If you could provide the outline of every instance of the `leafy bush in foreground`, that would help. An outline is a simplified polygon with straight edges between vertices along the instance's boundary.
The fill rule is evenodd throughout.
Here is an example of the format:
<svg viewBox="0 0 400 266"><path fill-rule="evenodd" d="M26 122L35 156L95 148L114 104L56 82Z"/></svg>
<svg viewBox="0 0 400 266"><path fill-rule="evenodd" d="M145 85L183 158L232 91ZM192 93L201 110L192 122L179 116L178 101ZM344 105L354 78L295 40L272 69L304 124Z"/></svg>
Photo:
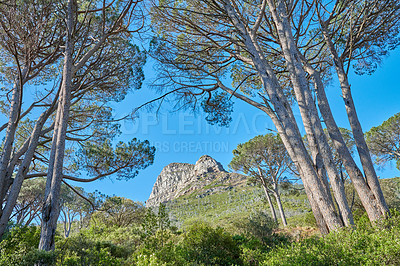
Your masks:
<svg viewBox="0 0 400 266"><path fill-rule="evenodd" d="M199 223L192 226L184 235L179 245L179 251L184 259L190 264L219 265L241 265L240 253L241 253L239 246L235 242L230 234L224 232L223 228L219 227L215 229L204 223Z"/></svg>
<svg viewBox="0 0 400 266"><path fill-rule="evenodd" d="M366 223L366 217L360 220L359 224L356 229L344 229L334 232L323 238L314 237L279 247L272 250L267 254L261 265L400 265L400 216L398 212L393 211L393 217L383 224L373 227Z"/></svg>
<svg viewBox="0 0 400 266"><path fill-rule="evenodd" d="M39 243L40 233L40 228L35 226L22 226L24 227L14 226L10 231L4 239L0 243L0 265L32 265L37 262L45 263L49 265L54 264L56 256L54 252L37 251L37 248Z"/></svg>
<svg viewBox="0 0 400 266"><path fill-rule="evenodd" d="M267 226L265 218L258 215L244 221L240 224L244 232L237 231L240 235L233 236L224 229L220 227L215 228L203 222L197 222L186 228L185 232L175 232L166 226L160 226L159 216L151 217L146 224L149 234L141 234L138 229L143 231L143 227L110 227L106 230L102 224L92 226L66 239L60 238L56 243L56 252L42 252L37 250L40 231L39 227L14 227L0 244L0 265L33 265L37 262L48 265L183 265L307 265L400 265L400 213L392 210L392 217L375 226L371 226L368 219L365 215L358 219L356 227L352 229L343 229L328 235L323 238L314 236L295 241L284 235L274 233L267 228L268 234L253 230L255 226ZM150 223L154 218L157 223ZM104 234L110 234L107 238Z"/></svg>

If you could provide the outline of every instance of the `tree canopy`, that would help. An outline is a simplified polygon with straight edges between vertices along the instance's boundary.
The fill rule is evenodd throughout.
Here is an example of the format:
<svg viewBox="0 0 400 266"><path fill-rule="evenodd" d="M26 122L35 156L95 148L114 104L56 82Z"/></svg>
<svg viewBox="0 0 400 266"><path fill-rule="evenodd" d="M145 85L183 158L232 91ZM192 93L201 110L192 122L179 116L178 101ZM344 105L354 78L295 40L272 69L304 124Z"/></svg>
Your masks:
<svg viewBox="0 0 400 266"><path fill-rule="evenodd" d="M396 166L400 171L400 113L397 113L384 122L379 126L371 128L366 134L366 139L372 154L376 155L376 160L378 164L384 164L392 160L396 162Z"/></svg>

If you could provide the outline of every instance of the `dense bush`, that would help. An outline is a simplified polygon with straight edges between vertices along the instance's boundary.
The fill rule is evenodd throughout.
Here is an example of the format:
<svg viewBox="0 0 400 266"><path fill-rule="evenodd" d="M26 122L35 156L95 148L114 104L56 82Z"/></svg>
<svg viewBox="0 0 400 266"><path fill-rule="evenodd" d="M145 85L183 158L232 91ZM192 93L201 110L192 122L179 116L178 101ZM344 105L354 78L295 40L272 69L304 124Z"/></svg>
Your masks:
<svg viewBox="0 0 400 266"><path fill-rule="evenodd" d="M37 248L39 243L40 235L40 228L33 226L22 226L24 227L14 226L6 236L0 243L0 265L8 266L9 265L32 265L38 262L45 263L49 265L54 264L56 256L54 252L48 252L38 251Z"/></svg>
<svg viewBox="0 0 400 266"><path fill-rule="evenodd" d="M238 265L242 264L240 257L240 250L236 242L235 242L230 234L224 232L223 228L214 228L204 223L198 223L189 228L184 234L179 246L179 251L184 259L190 264L219 265Z"/></svg>
<svg viewBox="0 0 400 266"><path fill-rule="evenodd" d="M379 225L372 227L365 216L359 219L356 229L351 229L347 228L334 232L323 238L314 237L306 239L276 248L267 254L261 265L400 265L400 215L395 209L392 213L393 217Z"/></svg>
<svg viewBox="0 0 400 266"><path fill-rule="evenodd" d="M276 222L270 216L263 212L254 212L249 217L243 218L238 219L234 221L234 225L236 229L237 234L245 235L248 238L255 238L262 242L262 243L266 245L270 244L270 243L274 236L273 232L278 226Z"/></svg>
<svg viewBox="0 0 400 266"><path fill-rule="evenodd" d="M57 237L55 252L42 252L37 250L41 228L35 227L22 227L14 226L0 244L0 265L33 265L39 262L48 265L175 265L249 265L371 265L400 265L400 213L392 209L392 217L375 226L371 226L365 214L356 219L357 223L355 228L346 228L330 234L322 238L315 236L297 239L292 239L282 234L274 234L274 226L264 214L255 214L251 217L239 220L237 231L238 235L233 236L222 227L215 227L203 222L193 223L182 232L178 232L171 226L165 209L161 208L158 213L148 213L142 224L131 225L123 227L115 226L108 226L100 222L82 230L79 234L74 234L68 238Z"/></svg>
<svg viewBox="0 0 400 266"><path fill-rule="evenodd" d="M238 241L235 241L233 237L222 228L216 228L201 222L199 222L188 227L184 233L180 234L173 233L169 231L161 232L160 230L143 243L143 246L134 255L132 259L137 265L202 265L242 265L241 252ZM162 245L154 239L164 239ZM154 243L158 245L149 245Z"/></svg>
<svg viewBox="0 0 400 266"><path fill-rule="evenodd" d="M59 254L57 264L62 265L120 265L130 254L129 250L125 249L124 247L115 245L109 242L102 241L98 241L94 239L90 239L83 234L79 234L71 237L61 242L65 243L59 243L58 248Z"/></svg>

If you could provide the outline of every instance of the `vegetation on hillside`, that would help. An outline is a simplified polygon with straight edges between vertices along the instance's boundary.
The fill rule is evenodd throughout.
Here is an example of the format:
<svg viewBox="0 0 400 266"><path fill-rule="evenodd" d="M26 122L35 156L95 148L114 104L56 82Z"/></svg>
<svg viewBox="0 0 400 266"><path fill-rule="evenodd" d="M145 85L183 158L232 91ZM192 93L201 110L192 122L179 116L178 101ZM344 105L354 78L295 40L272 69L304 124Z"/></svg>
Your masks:
<svg viewBox="0 0 400 266"><path fill-rule="evenodd" d="M397 113L384 122L380 125L376 127L371 128L366 134L366 140L373 155L375 155L377 163L382 166L392 161L396 162L396 168L400 170L400 113Z"/></svg>
<svg viewBox="0 0 400 266"><path fill-rule="evenodd" d="M287 175L293 173L294 165L279 135L275 135L271 133L269 134L257 136L245 143L239 144L233 152L234 157L233 158L229 165L233 170L240 171L249 176L250 181L260 185L263 189L270 208L273 219L277 222L276 212L270 196L272 194L276 200L282 224L285 226L287 225L284 208L282 207L281 194L279 190L279 184L290 181Z"/></svg>
<svg viewBox="0 0 400 266"><path fill-rule="evenodd" d="M343 229L322 238L316 231L314 218L307 203L305 194L300 185L290 185L282 189L282 200L289 215L287 228L280 228L265 209L269 205L263 200L264 192L255 186L241 186L228 191L217 193L200 198L193 194L181 198L155 209L146 208L140 203L119 197L107 197L99 194L95 197L99 203L98 210L87 215L83 222L78 220L72 223L72 228L68 238L64 233L63 224L59 223L54 252L37 251L41 228L34 226L11 225L0 244L0 265L31 265L39 261L48 265L232 265L335 265L339 264L352 265L368 264L377 265L397 265L400 261L400 253L398 247L400 239L400 194L400 178L381 180L382 187L389 204L392 208L392 217L375 226L371 225L356 196L352 208L356 216L356 229Z"/></svg>
<svg viewBox="0 0 400 266"><path fill-rule="evenodd" d="M400 2L396 0L291 1L277 0L242 1L238 0L182 0L178 1L110 0L9 0L0 2L0 111L5 122L0 128L0 265L220 265L399 264L400 217L399 212L399 178L379 181L373 159L380 164L395 160L399 169L399 113L364 134L353 97L350 70L359 75L373 73L388 53L400 45ZM244 102L249 110L257 109L268 115L278 133L258 136L235 148L231 167L248 175L262 184L272 215L271 219L259 188L242 184L232 186L208 180L202 191L194 192L153 210L129 199L86 192L81 188L71 186L67 181L92 182L103 178L130 179L154 162L155 150L147 140L141 141L134 137L124 142L119 140L121 121L136 117L142 107L170 101L173 109L203 110L209 124L229 127L234 106L231 98ZM153 58L152 62L158 96L133 108L130 114L120 118L114 117L114 109L131 91L141 89L144 79L144 68L148 55ZM339 84L350 129L341 129L335 119L325 91L329 84ZM284 177L290 169L302 179L298 184L292 184ZM293 233L299 225L302 232L318 228L323 237ZM274 209L276 204L282 220L277 219Z"/></svg>
<svg viewBox="0 0 400 266"><path fill-rule="evenodd" d="M189 224L193 221L202 220L211 224L220 226L229 227L236 219L249 217L252 214L258 212L271 213L262 188L254 185L242 185L237 187L233 187L229 190L209 195L204 197L200 197L195 193L187 196L181 197L166 204L167 208L170 213L172 219L180 225L185 226L185 224ZM311 210L307 198L301 185L295 185L291 184L281 190L281 200L288 218L288 223L303 225L302 220L312 217Z"/></svg>
<svg viewBox="0 0 400 266"><path fill-rule="evenodd" d="M298 236L286 231L277 230L275 221L263 212L258 212L246 217L238 218L229 226L218 226L205 221L197 220L180 229L173 225L165 207L161 205L157 211L135 207L129 208L132 204L121 198L113 197L112 203L120 206L120 216L125 222L115 224L115 217L108 215L99 216L93 215L88 226L72 233L68 238L63 238L60 230L56 236L56 249L52 252L37 251L40 234L40 229L36 226L15 226L4 236L0 246L0 265L32 265L37 262L49 265L200 265L356 265L362 264L381 265L397 265L400 261L400 253L398 246L400 239L400 213L392 208L393 217L376 226L372 227L364 213L356 221L356 229L342 229L323 237L314 234Z"/></svg>

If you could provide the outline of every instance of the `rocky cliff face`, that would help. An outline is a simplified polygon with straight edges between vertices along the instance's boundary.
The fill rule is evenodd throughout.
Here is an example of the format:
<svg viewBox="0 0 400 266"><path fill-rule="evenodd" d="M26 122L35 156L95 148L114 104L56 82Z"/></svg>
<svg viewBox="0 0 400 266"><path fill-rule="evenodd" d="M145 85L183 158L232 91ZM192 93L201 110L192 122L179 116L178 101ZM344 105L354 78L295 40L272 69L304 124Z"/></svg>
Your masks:
<svg viewBox="0 0 400 266"><path fill-rule="evenodd" d="M152 207L172 200L181 196L191 194L195 192L197 193L197 197L201 197L207 195L223 190L231 189L232 187L245 182L245 177L242 175L226 172L220 163L208 155L204 155L197 161L195 165L186 163L172 163L163 168L155 183L151 194L149 198L146 202L146 206Z"/></svg>

